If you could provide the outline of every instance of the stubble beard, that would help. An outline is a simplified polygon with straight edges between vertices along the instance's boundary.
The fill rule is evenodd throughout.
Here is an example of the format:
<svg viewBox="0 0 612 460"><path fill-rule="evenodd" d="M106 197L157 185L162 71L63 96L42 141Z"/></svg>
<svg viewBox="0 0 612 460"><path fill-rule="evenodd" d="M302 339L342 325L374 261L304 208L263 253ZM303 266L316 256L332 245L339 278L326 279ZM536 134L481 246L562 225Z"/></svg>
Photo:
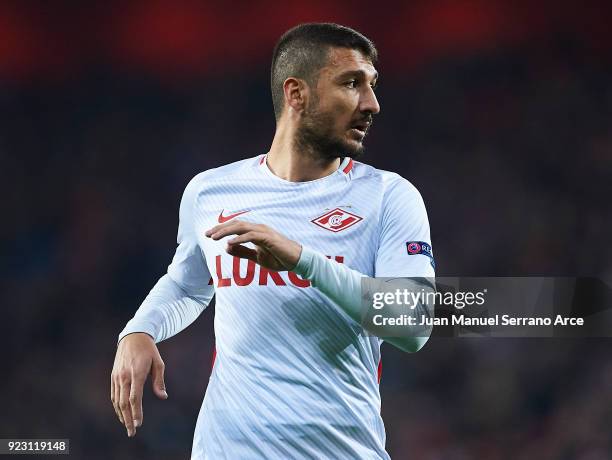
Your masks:
<svg viewBox="0 0 612 460"><path fill-rule="evenodd" d="M313 108L306 109L300 125L297 129L294 140L297 151L323 161L344 157L357 158L362 156L365 152L365 148L362 143L357 145L348 142L334 134L335 120L333 114L328 112L322 112L318 110L318 101L313 101Z"/></svg>

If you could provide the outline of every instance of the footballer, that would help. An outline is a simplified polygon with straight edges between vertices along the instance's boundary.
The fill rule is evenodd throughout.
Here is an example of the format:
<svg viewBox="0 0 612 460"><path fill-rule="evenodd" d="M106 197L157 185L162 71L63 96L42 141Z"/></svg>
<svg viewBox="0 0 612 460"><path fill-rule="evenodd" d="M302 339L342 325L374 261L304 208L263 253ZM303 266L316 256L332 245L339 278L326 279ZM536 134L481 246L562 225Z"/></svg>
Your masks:
<svg viewBox="0 0 612 460"><path fill-rule="evenodd" d="M193 322L216 295L215 328L216 358L194 432L192 459L314 458L345 459L387 459L379 386L382 339L363 326L360 287L363 278L435 277L429 225L423 200L414 186L401 176L355 161L364 151L363 142L380 107L375 94L377 51L371 40L351 28L329 23L302 24L284 33L274 49L271 72L271 89L276 121L276 131L269 152L197 174L187 186L181 200L176 252L166 274L162 276L121 333L111 378L111 399L118 417L131 437L143 423L142 396L145 380L150 372L155 395L165 400L164 365L155 344L176 334ZM426 343L428 336L384 338L404 351L415 352Z"/></svg>

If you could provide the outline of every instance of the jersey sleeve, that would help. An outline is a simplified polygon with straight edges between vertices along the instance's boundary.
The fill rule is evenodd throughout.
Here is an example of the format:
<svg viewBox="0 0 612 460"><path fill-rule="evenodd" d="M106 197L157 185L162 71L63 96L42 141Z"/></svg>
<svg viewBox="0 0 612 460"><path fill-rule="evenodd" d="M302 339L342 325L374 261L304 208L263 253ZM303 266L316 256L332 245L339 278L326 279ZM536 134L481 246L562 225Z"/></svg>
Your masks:
<svg viewBox="0 0 612 460"><path fill-rule="evenodd" d="M200 175L194 178L187 186L181 200L179 215L179 222L177 238L178 245L171 263L167 272L170 278L177 284L189 295L208 305L214 293L214 287L208 284L210 276L204 255L199 245L196 233L196 221L197 217L196 206L196 201L199 191Z"/></svg>
<svg viewBox="0 0 612 460"><path fill-rule="evenodd" d="M143 332L152 336L155 341L159 342L176 334L192 323L209 304L214 294L214 287L208 284L210 276L204 257L197 240L195 230L195 204L198 188L197 176L188 185L182 197L179 214L179 226L177 239L178 247L166 274L157 282L119 336L119 340L131 333Z"/></svg>
<svg viewBox="0 0 612 460"><path fill-rule="evenodd" d="M435 274L435 265L430 235L430 229L426 210L422 197L416 188L409 182L400 176L394 174L383 198L381 215L379 243L375 261L375 277L420 277L433 278Z"/></svg>

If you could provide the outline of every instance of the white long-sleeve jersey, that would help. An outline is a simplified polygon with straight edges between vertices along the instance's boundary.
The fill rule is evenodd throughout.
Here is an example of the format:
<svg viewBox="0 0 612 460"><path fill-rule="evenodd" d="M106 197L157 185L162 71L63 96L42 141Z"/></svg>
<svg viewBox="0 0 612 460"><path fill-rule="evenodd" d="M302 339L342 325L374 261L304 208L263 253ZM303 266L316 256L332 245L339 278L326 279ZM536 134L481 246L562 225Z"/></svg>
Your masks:
<svg viewBox="0 0 612 460"><path fill-rule="evenodd" d="M326 269L339 275L329 281L327 292L341 292L343 281L355 276L386 277L434 277L434 268L428 221L423 200L414 186L400 176L345 158L335 173L317 180L294 183L278 178L268 169L265 154L200 173L189 183L181 200L177 250L170 266L121 333L120 338L132 332L147 332L158 342L177 333L195 320L216 293L215 331L216 359L194 434L192 459L312 458L349 459L386 459L384 426L380 413L379 374L381 340L368 334L338 303L295 272L271 272L250 261L230 256L225 251L227 238L215 242L204 235L207 229L233 218L265 224L303 245L304 250L296 271L319 283L307 265L314 256L326 255L330 260Z"/></svg>

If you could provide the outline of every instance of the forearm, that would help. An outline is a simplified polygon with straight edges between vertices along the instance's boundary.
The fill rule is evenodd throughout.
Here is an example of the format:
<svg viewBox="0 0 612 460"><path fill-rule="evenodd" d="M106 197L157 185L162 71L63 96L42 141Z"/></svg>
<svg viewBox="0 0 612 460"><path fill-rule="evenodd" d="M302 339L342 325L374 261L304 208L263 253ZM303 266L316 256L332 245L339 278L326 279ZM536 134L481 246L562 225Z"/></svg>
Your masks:
<svg viewBox="0 0 612 460"><path fill-rule="evenodd" d="M133 318L128 322L119 336L119 341L128 334L139 332L148 333L156 342L160 342L180 332L192 323L202 312L208 304L212 295L188 295L167 273L157 282L143 302Z"/></svg>
<svg viewBox="0 0 612 460"><path fill-rule="evenodd" d="M318 289L326 295L345 311L351 318L373 334L383 337L386 341L405 351L412 352L418 351L426 342L431 332L431 327L424 327L420 325L406 326L405 334L401 336L393 336L390 331L386 334L384 329L370 327L371 323L363 320L372 316L371 292L362 292L362 282L369 287L368 291L377 290L389 292L396 289L405 289L414 290L415 286L414 281L400 278L394 279L391 283L387 282L383 286L381 281L366 276L355 270L331 260L320 254L303 246L298 263L293 271L299 275L311 281L313 287ZM433 317L433 309L420 302L412 309L402 309L401 313L413 316L418 324L422 316ZM399 316L399 306L396 312L389 312L390 316ZM362 297L364 294L371 299L363 303ZM380 289L375 288L380 285Z"/></svg>

